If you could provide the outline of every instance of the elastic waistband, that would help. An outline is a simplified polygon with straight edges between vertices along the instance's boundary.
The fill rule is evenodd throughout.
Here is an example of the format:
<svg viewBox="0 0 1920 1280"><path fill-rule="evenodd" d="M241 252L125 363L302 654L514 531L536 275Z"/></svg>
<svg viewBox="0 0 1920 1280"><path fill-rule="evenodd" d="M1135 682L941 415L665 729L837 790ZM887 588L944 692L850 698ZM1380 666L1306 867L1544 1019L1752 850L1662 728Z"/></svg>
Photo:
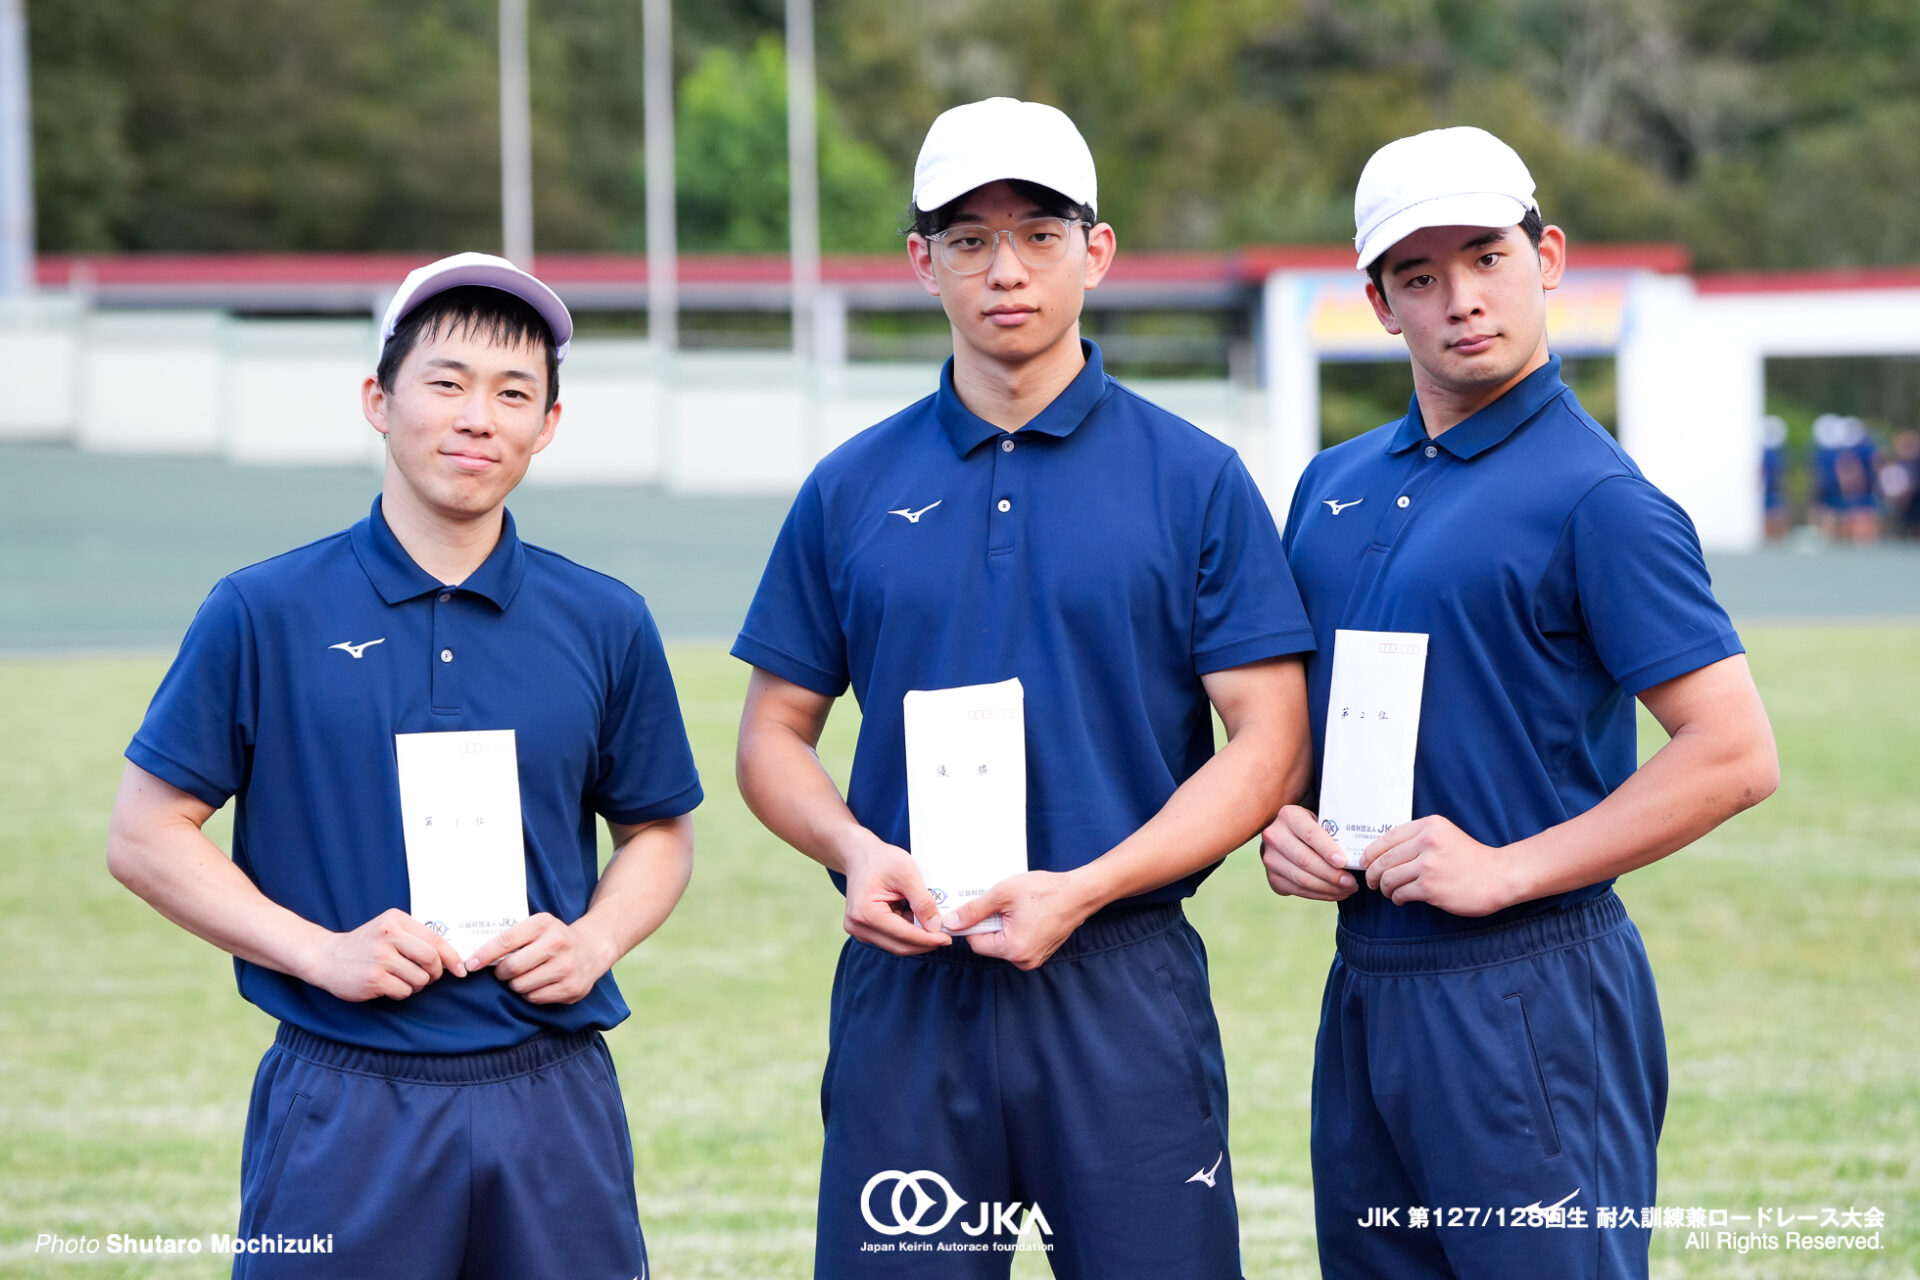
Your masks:
<svg viewBox="0 0 1920 1280"><path fill-rule="evenodd" d="M1092 916L1075 930L1047 962L1049 966L1132 944L1168 931L1184 921L1183 911L1178 902L1140 906L1109 908ZM1009 961L974 953L967 937L960 937L948 946L916 956L898 958L932 963L1018 970Z"/></svg>
<svg viewBox="0 0 1920 1280"><path fill-rule="evenodd" d="M1407 939L1370 939L1354 933L1342 924L1336 931L1336 947L1343 962L1357 971L1374 974L1397 975L1478 968L1594 940L1630 923L1624 904L1611 889L1605 895L1565 909L1550 910L1499 925L1436 936Z"/></svg>
<svg viewBox="0 0 1920 1280"><path fill-rule="evenodd" d="M458 1085L496 1082L530 1074L597 1047L602 1042L599 1031L542 1032L525 1041L506 1048L459 1054L417 1054L369 1049L336 1041L283 1022L275 1038L276 1047L302 1059L343 1071L389 1079L421 1083Z"/></svg>

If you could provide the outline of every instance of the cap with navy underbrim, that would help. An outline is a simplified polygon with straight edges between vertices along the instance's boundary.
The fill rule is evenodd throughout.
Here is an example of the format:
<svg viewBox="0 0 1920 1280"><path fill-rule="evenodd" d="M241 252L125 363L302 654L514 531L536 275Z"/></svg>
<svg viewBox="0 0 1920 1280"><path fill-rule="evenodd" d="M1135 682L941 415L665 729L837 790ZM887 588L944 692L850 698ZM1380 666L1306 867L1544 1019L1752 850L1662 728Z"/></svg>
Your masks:
<svg viewBox="0 0 1920 1280"><path fill-rule="evenodd" d="M1458 226L1495 228L1514 226L1537 207L1534 179L1516 151L1494 135L1475 127L1454 127L1423 132L1381 146L1364 168L1355 192L1357 266L1362 269L1408 235L1431 227Z"/></svg>
<svg viewBox="0 0 1920 1280"><path fill-rule="evenodd" d="M500 289L531 305L551 330L556 362L565 360L574 327L568 309L549 286L502 257L476 252L463 252L424 265L408 275L389 304L380 328L379 343L381 354L402 320L423 302L447 290L464 286L479 286Z"/></svg>
<svg viewBox="0 0 1920 1280"><path fill-rule="evenodd" d="M932 211L973 190L996 181L1025 181L1043 186L1092 211L1097 208L1097 178L1090 149L1071 119L1056 107L997 96L951 108L935 119L928 131L914 170L913 205L922 212Z"/></svg>

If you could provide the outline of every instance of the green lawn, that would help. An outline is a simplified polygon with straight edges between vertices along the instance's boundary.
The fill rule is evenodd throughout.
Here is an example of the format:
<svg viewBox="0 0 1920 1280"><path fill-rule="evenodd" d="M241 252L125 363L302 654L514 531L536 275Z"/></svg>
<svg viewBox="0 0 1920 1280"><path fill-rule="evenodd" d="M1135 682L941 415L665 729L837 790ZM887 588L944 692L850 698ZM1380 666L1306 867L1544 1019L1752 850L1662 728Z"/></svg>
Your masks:
<svg viewBox="0 0 1920 1280"><path fill-rule="evenodd" d="M1684 1230L1655 1232L1656 1277L1914 1277L1920 1268L1920 626L1774 625L1745 629L1782 748L1784 786L1770 802L1689 851L1634 876L1622 888L1653 954L1666 1012L1674 1084L1663 1150L1662 1204L1740 1212L1881 1209L1883 1252L1860 1256L1686 1250ZM4 1276L216 1276L226 1268L213 1258L60 1262L33 1252L37 1235L201 1236L234 1227L244 1099L272 1025L235 996L226 958L167 924L106 876L101 849L122 748L165 664L158 657L0 660L0 909L8 926L0 989L0 1271ZM746 813L731 785L731 748L745 670L713 649L674 652L682 699L711 797L699 813L699 871L677 915L618 971L636 1017L612 1034L634 1128L642 1212L658 1276L768 1279L808 1275L827 994L840 935L837 896L811 864L769 838ZM1314 1276L1306 1119L1313 1031L1332 927L1326 908L1270 896L1251 854L1240 852L1207 885L1191 912L1209 942L1234 1094L1235 1159L1249 1277ZM832 725L825 753L838 768L851 744L852 715ZM1016 1275L1045 1275L1037 1256L1024 1257Z"/></svg>

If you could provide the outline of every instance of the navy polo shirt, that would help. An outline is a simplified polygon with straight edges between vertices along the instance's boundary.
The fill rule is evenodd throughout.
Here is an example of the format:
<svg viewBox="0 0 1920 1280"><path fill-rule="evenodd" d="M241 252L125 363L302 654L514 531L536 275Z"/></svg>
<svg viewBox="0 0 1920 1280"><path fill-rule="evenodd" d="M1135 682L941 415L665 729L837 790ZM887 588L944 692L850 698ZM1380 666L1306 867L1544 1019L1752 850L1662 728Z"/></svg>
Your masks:
<svg viewBox="0 0 1920 1280"><path fill-rule="evenodd" d="M1321 646L1309 670L1315 748L1322 751L1336 628L1425 632L1430 636L1414 780L1413 815L1442 814L1480 842L1505 846L1587 811L1626 780L1636 766L1634 695L1743 650L1731 623L1713 596L1694 527L1679 506L1653 486L1561 381L1557 356L1497 400L1431 440L1415 400L1406 417L1317 455L1299 481L1284 535L1288 557ZM1369 937L1421 936L1477 928L1605 894L1609 881L1477 919L1460 918L1420 902L1397 907L1363 885L1340 905L1343 924Z"/></svg>
<svg viewBox="0 0 1920 1280"><path fill-rule="evenodd" d="M1313 641L1266 505L1234 451L1106 377L1098 348L1083 342L1087 364L1055 400L1019 432L1007 433L970 412L955 393L949 360L936 393L854 438L824 459L806 481L787 518L732 653L755 666L831 698L851 687L864 713L847 799L855 818L882 838L910 850L902 701L906 692L1020 678L1025 690L1029 863L1036 870L1066 871L1096 859L1144 824L1213 753L1213 728L1202 675L1312 648ZM1133 901L1172 901L1192 893L1203 871Z"/></svg>
<svg viewBox="0 0 1920 1280"><path fill-rule="evenodd" d="M204 602L126 755L133 763L216 808L235 796L233 858L268 898L333 931L350 930L410 899L393 738L397 733L513 729L516 735L530 910L572 922L585 912L598 875L594 814L628 825L688 813L703 798L657 630L641 597L619 582L519 540L509 513L494 552L460 587L445 587L414 562L391 533L376 498L371 515L346 531L226 576ZM612 1027L629 1012L610 974L574 1005L532 1005L486 970L463 979L447 976L405 999L351 1003L269 968L235 960L241 994L276 1018L353 1045L405 1052L461 1052L512 1046L541 1031Z"/></svg>

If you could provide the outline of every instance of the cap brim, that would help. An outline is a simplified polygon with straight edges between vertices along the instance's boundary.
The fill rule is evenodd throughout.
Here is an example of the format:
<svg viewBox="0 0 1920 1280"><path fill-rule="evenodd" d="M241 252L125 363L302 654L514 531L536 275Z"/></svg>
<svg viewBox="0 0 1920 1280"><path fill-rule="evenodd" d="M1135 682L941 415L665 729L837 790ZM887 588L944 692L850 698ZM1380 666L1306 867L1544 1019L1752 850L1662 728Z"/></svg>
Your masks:
<svg viewBox="0 0 1920 1280"><path fill-rule="evenodd" d="M404 307L390 314L381 334L382 346L405 316L433 297L453 288L472 286L497 288L523 300L539 314L550 330L557 360L563 360L570 344L573 328L570 313L556 293L536 277L507 265L485 262L472 262L446 268L436 273L406 299Z"/></svg>
<svg viewBox="0 0 1920 1280"><path fill-rule="evenodd" d="M1482 192L1450 195L1420 202L1395 213L1368 230L1359 243L1357 268L1363 269L1406 237L1424 229L1448 226L1502 228L1517 225L1534 205L1503 193Z"/></svg>
<svg viewBox="0 0 1920 1280"><path fill-rule="evenodd" d="M1046 174L1016 166L1011 172L1003 166L995 166L991 171L947 172L928 182L914 197L915 208L921 212L931 212L972 191L996 181L1023 181L1045 187L1090 210L1094 210L1094 201L1087 193L1070 190L1061 181L1061 175L1056 172Z"/></svg>

